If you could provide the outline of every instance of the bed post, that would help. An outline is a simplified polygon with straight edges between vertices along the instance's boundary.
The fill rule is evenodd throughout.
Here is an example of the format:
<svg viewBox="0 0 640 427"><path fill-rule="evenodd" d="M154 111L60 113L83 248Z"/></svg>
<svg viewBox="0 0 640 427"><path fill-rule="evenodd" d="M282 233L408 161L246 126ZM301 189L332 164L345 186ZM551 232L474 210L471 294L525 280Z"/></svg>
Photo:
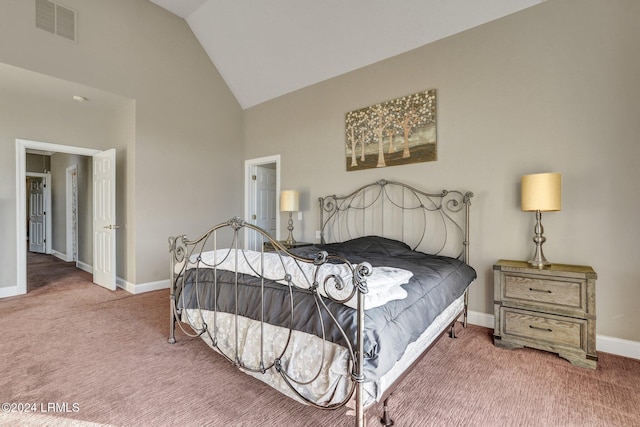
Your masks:
<svg viewBox="0 0 640 427"><path fill-rule="evenodd" d="M355 403L356 421L356 427L366 427L366 422L364 415L364 405L363 384L365 379L364 370L364 327L365 315L364 298L366 293L368 293L367 278L373 272L372 267L367 261L355 266L354 277L357 288L357 336L356 361L355 372L351 375L356 384L356 399Z"/></svg>
<svg viewBox="0 0 640 427"><path fill-rule="evenodd" d="M364 345L363 341L364 337L364 294L360 289L358 292L357 317L358 315L357 324L357 356L356 379L356 427L365 427L363 393L364 371Z"/></svg>
<svg viewBox="0 0 640 427"><path fill-rule="evenodd" d="M170 263L170 311L170 329L168 343L173 344L176 342L175 337L175 313L174 309L175 305L175 274L174 270L175 250L175 245L176 239L172 237L169 237L169 248L171 255L169 265Z"/></svg>
<svg viewBox="0 0 640 427"><path fill-rule="evenodd" d="M320 210L320 242L321 244L325 244L324 231L324 210L325 208L324 197L321 197L317 200L319 200Z"/></svg>
<svg viewBox="0 0 640 427"><path fill-rule="evenodd" d="M185 247L186 235L175 237L169 237L170 267L170 329L168 342L172 344L176 343L175 336L175 328L178 318L179 311L177 305L176 296L177 282L180 278L180 273L176 273L176 266L184 261L186 254L186 249Z"/></svg>
<svg viewBox="0 0 640 427"><path fill-rule="evenodd" d="M464 242L463 240L464 248L464 263L469 264L470 224L469 217L470 219L470 207L471 203L470 200L473 196L473 192L466 192L463 198L463 202L465 206L465 221ZM468 308L469 290L467 289L464 294L464 306L463 327L467 329L468 321Z"/></svg>
<svg viewBox="0 0 640 427"><path fill-rule="evenodd" d="M357 381L356 386L356 427L365 427L364 414L364 397L362 394L362 384L364 381L364 303L364 293L358 290L358 348L356 374L355 380Z"/></svg>

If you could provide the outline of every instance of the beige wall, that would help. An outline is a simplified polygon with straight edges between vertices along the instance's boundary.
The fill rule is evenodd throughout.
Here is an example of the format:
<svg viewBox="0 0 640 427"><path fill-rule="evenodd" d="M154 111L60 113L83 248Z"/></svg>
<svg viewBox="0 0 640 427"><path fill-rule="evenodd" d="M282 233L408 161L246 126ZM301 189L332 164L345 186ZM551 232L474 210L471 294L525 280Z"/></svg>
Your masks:
<svg viewBox="0 0 640 427"><path fill-rule="evenodd" d="M282 188L294 188L303 192L304 221L295 221L298 241L314 241L318 221L316 201L320 195L350 190L383 177L407 182L423 188L437 190L446 187L473 191L471 250L471 263L480 275L471 292L470 310L493 314L492 265L499 258L526 259L531 255L534 215L519 211L519 182L521 174L556 171L564 174L563 211L544 215L546 257L554 262L592 265L597 272L597 333L640 342L640 311L636 308L640 295L640 272L637 267L639 233L634 226L640 203L638 160L640 156L640 122L637 117L640 110L640 50L636 47L640 36L640 2L633 0L549 0L530 9L353 72L298 91L244 111L246 158L282 154ZM426 163L346 173L344 122L346 112L433 87L438 95L438 161Z"/></svg>
<svg viewBox="0 0 640 427"><path fill-rule="evenodd" d="M3 130L0 136L0 221L7 235L3 240L2 253L14 254L15 218L15 138L19 138L104 149L115 147L119 149L118 160L126 164L118 172L118 190L126 191L124 212L118 207L119 220L124 220L117 236L120 241L125 240L125 249L118 252L118 270L127 281L135 285L167 279L167 236L184 233L194 235L208 229L212 218L227 218L242 212L242 184L242 111L226 85L184 21L146 0L67 0L64 5L78 11L78 43L73 43L34 28L34 1L8 0L0 17L0 62L113 93L136 101L116 112L116 123L110 123L105 134L96 135L90 146L86 141L77 141L69 127L57 133L23 117L23 127L13 126L10 131ZM0 286L14 286L16 278L15 258L9 256L0 261ZM187 205L191 214L187 221L181 215ZM196 197L184 198L186 192Z"/></svg>
<svg viewBox="0 0 640 427"><path fill-rule="evenodd" d="M132 255L135 251L135 234L130 227L122 226L128 224L135 224L135 152L133 148L135 144L136 120L136 101L132 101L114 111L114 120L110 132L114 141L130 141L126 149L116 150L116 191L119 196L116 211L117 225L121 225L117 232L117 246L116 257L117 273L120 278L136 278L136 264L135 259Z"/></svg>

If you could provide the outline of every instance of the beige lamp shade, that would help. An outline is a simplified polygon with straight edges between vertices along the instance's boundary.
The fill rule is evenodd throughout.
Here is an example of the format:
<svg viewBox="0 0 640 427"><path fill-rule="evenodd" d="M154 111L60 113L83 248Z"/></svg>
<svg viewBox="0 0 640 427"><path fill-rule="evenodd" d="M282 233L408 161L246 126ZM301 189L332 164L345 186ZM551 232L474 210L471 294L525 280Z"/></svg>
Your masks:
<svg viewBox="0 0 640 427"><path fill-rule="evenodd" d="M280 209L281 211L290 212L294 212L299 210L299 192L294 190L286 190L281 192Z"/></svg>
<svg viewBox="0 0 640 427"><path fill-rule="evenodd" d="M521 205L522 211L561 211L562 175L559 173L541 173L522 176L521 181Z"/></svg>

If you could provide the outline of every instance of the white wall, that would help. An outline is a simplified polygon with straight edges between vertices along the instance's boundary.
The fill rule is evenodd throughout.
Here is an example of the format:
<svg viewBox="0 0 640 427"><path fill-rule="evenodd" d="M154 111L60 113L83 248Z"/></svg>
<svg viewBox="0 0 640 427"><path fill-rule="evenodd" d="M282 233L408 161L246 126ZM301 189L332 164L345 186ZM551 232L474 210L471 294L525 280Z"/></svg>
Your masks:
<svg viewBox="0 0 640 427"><path fill-rule="evenodd" d="M640 2L633 0L548 0L540 5L390 59L298 91L244 111L246 158L282 154L282 187L301 190L304 221L295 221L298 241L316 241L318 196L348 191L383 177L407 182L422 188L439 191L443 187L473 191L471 231L471 263L480 275L471 292L470 309L479 312L493 314L492 265L497 259L528 259L533 249L534 214L519 211L519 181L522 174L551 171L564 173L563 211L543 215L546 237L545 254L552 262L592 265L597 272L597 333L640 342L640 310L636 310L640 295L640 272L637 267L639 233L635 225L640 203L639 183L640 87L640 50L636 47L640 36ZM346 173L345 164L344 113L394 98L432 88L438 91L438 160L433 162Z"/></svg>

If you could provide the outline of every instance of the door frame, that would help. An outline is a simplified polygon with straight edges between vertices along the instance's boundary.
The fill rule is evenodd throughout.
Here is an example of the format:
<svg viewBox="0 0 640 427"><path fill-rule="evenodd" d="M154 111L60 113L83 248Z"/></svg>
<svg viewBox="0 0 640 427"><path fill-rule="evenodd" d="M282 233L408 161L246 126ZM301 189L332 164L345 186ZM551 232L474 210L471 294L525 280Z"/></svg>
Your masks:
<svg viewBox="0 0 640 427"><path fill-rule="evenodd" d="M66 182L66 235L66 262L75 262L77 267L78 237L78 225L77 216L74 223L73 211L77 212L77 193L78 171L78 164L74 164L66 168L65 180ZM76 191L74 194L72 175L75 172L76 179ZM76 256L75 259L73 249L75 245L76 249Z"/></svg>
<svg viewBox="0 0 640 427"><path fill-rule="evenodd" d="M29 177L43 178L45 186L43 193L44 202L45 220L45 254L52 254L51 241L52 243L52 218L51 214L52 210L51 199L51 176L50 172L46 173L29 172L25 172L24 180ZM25 183L25 215L26 213L26 181ZM25 226L25 232L22 236L26 236L26 223Z"/></svg>
<svg viewBox="0 0 640 427"><path fill-rule="evenodd" d="M245 160L245 164L244 217L247 222L254 223L251 219L251 212L256 196L255 186L251 185L252 180L251 178L256 172L258 166L275 163L276 167L276 197L279 197L280 191L281 155L280 154L253 159ZM276 239L280 241L280 211L278 207L276 210ZM245 233L245 240L244 245L248 248L248 233ZM276 201L276 206L279 206L277 199Z"/></svg>
<svg viewBox="0 0 640 427"><path fill-rule="evenodd" d="M27 287L26 282L27 275L26 270L26 254L27 250L26 245L26 206L26 153L27 149L33 149L55 153L56 152L89 156L92 156L102 151L95 149L63 145L22 139L16 139L16 219L17 223L16 246L16 251L17 265L16 276L17 282L15 295L26 294Z"/></svg>

